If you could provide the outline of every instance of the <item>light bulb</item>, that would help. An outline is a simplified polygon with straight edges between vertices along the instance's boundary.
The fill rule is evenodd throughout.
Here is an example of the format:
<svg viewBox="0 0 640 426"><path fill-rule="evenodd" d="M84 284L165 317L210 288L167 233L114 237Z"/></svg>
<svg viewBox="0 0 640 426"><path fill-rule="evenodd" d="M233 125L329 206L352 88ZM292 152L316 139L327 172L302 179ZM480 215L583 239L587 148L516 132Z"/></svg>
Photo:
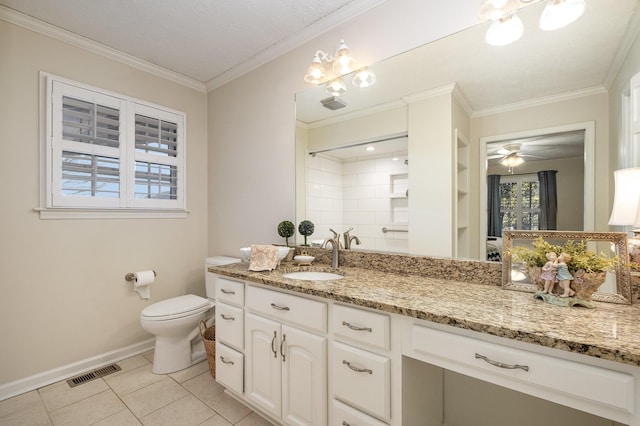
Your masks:
<svg viewBox="0 0 640 426"><path fill-rule="evenodd" d="M335 96L342 96L347 92L346 85L341 78L337 78L330 81L326 84L325 88L325 92L330 95Z"/></svg>
<svg viewBox="0 0 640 426"><path fill-rule="evenodd" d="M549 0L549 1L542 13L539 23L540 29L547 31L555 30L563 27L575 21L583 15L586 5L584 0Z"/></svg>
<svg viewBox="0 0 640 426"><path fill-rule="evenodd" d="M339 45L334 56L333 63L332 67L335 74L340 75L344 75L349 73L353 71L356 66L355 61L351 55L350 51L344 42L344 40L341 40Z"/></svg>
<svg viewBox="0 0 640 426"><path fill-rule="evenodd" d="M325 71L321 61L318 55L316 54L304 77L305 82L316 85L322 82L325 76Z"/></svg>
<svg viewBox="0 0 640 426"><path fill-rule="evenodd" d="M523 23L515 13L511 13L506 16L498 20L494 21L487 31L485 38L490 45L497 46L503 46L514 42L521 38L524 31Z"/></svg>
<svg viewBox="0 0 640 426"><path fill-rule="evenodd" d="M375 83L376 77L374 73L366 67L356 72L353 78L352 83L355 87L361 88L365 88L370 87Z"/></svg>

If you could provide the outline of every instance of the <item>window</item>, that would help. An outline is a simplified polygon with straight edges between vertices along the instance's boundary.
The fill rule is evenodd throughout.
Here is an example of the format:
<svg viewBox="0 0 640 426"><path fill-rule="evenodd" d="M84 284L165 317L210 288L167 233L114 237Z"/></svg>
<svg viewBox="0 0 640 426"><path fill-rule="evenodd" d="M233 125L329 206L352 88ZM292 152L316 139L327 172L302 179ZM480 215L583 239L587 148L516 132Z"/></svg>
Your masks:
<svg viewBox="0 0 640 426"><path fill-rule="evenodd" d="M539 230L540 200L539 184L537 176L534 174L529 175L509 176L502 176L500 180L500 211L502 219L502 229L507 230L513 229L522 230Z"/></svg>
<svg viewBox="0 0 640 426"><path fill-rule="evenodd" d="M132 217L137 215L145 217L161 212L170 213L162 217L184 217L185 201L185 157L186 144L184 134L185 114L124 96L110 93L46 74L47 92L45 153L46 161L44 208L40 213L49 211L58 218L62 212L81 212L85 215L99 217L121 217L124 211Z"/></svg>

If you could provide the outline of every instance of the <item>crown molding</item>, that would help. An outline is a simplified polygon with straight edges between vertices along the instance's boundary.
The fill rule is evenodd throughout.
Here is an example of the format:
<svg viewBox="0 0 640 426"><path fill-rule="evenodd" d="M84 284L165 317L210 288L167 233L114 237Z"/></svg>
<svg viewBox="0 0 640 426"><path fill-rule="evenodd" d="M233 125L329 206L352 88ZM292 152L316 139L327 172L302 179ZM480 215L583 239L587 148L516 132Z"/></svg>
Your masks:
<svg viewBox="0 0 640 426"><path fill-rule="evenodd" d="M471 117L474 118L504 113L529 108L546 105L552 103L566 101L594 95L607 94L608 92L604 86L597 86L589 88L577 90L549 96L536 98L504 105L474 111Z"/></svg>
<svg viewBox="0 0 640 426"><path fill-rule="evenodd" d="M130 66L162 78L204 93L206 93L206 87L204 83L198 81L122 52L42 21L0 5L0 19L74 46Z"/></svg>

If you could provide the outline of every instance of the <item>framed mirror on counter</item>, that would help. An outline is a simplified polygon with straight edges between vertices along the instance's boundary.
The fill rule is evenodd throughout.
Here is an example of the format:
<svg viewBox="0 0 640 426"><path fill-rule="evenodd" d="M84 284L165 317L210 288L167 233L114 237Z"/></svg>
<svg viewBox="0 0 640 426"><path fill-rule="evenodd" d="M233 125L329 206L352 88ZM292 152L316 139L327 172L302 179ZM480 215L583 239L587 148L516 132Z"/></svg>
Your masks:
<svg viewBox="0 0 640 426"><path fill-rule="evenodd" d="M626 232L577 232L555 231L503 231L503 245L502 282L505 289L536 293L540 292L563 297L574 297L582 299L623 304L631 304L632 297Z"/></svg>

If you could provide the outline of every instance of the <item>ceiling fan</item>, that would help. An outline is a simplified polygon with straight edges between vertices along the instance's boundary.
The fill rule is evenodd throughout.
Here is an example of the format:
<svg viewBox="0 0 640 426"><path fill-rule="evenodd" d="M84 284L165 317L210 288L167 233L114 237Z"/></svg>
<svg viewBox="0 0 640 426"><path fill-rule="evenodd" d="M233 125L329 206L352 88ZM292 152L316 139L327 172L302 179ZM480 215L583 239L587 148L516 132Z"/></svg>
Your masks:
<svg viewBox="0 0 640 426"><path fill-rule="evenodd" d="M498 162L508 168L509 173L513 173L513 168L518 166L524 163L525 161L523 157L537 157L530 155L521 153L522 143L509 143L504 145L495 152L495 154L488 156L488 159L499 159Z"/></svg>

